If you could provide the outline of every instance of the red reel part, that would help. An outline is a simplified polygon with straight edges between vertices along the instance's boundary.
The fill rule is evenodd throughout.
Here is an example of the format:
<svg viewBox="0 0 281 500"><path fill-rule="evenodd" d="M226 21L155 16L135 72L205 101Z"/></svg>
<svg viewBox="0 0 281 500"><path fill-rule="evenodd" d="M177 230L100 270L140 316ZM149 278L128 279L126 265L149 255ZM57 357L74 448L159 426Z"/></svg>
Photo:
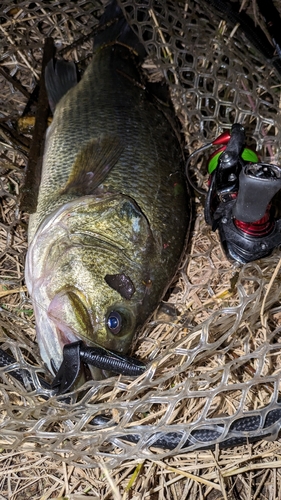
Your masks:
<svg viewBox="0 0 281 500"><path fill-rule="evenodd" d="M275 223L270 219L270 207L267 208L266 214L262 218L257 221L249 223L250 222L245 222L235 219L233 220L236 227L246 234L253 237L262 237L268 235L271 231Z"/></svg>

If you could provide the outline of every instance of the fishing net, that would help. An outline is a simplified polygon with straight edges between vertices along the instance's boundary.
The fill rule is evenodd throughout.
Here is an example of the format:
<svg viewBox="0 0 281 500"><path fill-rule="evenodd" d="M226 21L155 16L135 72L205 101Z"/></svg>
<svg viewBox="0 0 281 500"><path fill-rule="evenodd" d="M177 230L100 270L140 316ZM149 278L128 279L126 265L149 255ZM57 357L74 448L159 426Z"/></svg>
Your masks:
<svg viewBox="0 0 281 500"><path fill-rule="evenodd" d="M277 249L269 258L242 266L228 262L223 253L218 237L205 225L201 198L195 198L196 213L188 251L173 284L169 298L163 302L134 343L133 353L149 363L144 375L135 380L125 377L114 377L98 382L90 381L74 395L54 397L40 385L38 374L51 381L41 362L35 336L33 311L23 280L28 215L19 211L19 197L29 150L38 81L40 76L44 38L52 36L61 54L85 67L91 54L91 35L95 30L104 6L99 2L18 1L12 7L9 1L3 0L1 7L0 42L0 100L1 210L0 334L1 346L16 358L17 364L1 369L0 444L1 449L38 450L77 465L94 467L102 458L110 468L132 459L159 459L181 453L183 449L196 450L204 446L196 434L199 429L213 433L209 444L219 443L235 432L236 423L243 417L255 417L255 426L246 428L248 437L277 438L281 423L279 396L281 356L280 253ZM128 21L145 45L148 55L143 68L151 81L166 79L185 142L186 154L211 141L235 122L245 125L248 145L256 149L262 160L280 164L280 74L248 40L238 27L224 20L217 11L205 2L179 2L159 0L135 1L121 0L120 4ZM191 165L196 182L203 185L208 177L203 157L199 163ZM35 391L26 375L26 389L8 373L17 367L24 368L31 376ZM166 433L177 438L177 447L171 451L159 448L157 441ZM97 415L107 419L93 421Z"/></svg>

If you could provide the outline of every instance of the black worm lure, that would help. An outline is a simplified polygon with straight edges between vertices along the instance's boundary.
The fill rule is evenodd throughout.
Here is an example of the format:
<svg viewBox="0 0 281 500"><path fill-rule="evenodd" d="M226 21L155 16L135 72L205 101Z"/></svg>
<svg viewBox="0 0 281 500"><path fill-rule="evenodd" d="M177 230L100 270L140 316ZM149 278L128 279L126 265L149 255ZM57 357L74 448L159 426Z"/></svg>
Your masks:
<svg viewBox="0 0 281 500"><path fill-rule="evenodd" d="M62 363L52 383L52 387L56 392L58 394L64 394L70 390L77 378L80 370L81 361L86 364L118 374L130 376L138 376L144 373L146 369L146 365L142 362L136 359L107 350L101 347L89 347L84 345L82 341L78 341L64 346Z"/></svg>
<svg viewBox="0 0 281 500"><path fill-rule="evenodd" d="M81 361L87 364L119 374L136 377L144 373L146 369L146 365L138 359L130 357L109 351L101 347L89 347L84 345L82 341L78 341L64 346L62 363L51 385L39 376L38 378L42 388L49 390L55 391L56 395L64 394L70 390L76 381L81 365ZM33 389L35 388L28 370L18 368L8 372L24 386L27 379ZM18 362L14 358L5 351L0 348L0 367L8 366Z"/></svg>

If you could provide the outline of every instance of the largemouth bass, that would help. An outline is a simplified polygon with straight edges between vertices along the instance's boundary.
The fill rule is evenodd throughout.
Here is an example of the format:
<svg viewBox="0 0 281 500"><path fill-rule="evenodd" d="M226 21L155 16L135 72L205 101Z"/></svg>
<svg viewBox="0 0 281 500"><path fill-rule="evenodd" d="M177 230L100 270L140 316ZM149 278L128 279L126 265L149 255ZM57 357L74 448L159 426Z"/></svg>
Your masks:
<svg viewBox="0 0 281 500"><path fill-rule="evenodd" d="M116 20L98 34L94 42L94 55L80 82L76 83L75 65L61 61L48 66L46 74L47 91L54 110L53 122L47 131L41 182L36 213L30 215L29 234L29 246L26 261L26 281L34 306L37 336L42 358L52 373L56 373L63 359L63 346L81 339L89 346L99 346L125 354L129 349L133 338L156 308L175 275L184 248L190 220L190 200L182 170L182 151L174 130L165 115L164 108L145 87L138 66L145 54L144 49L127 24L118 5L114 1L106 10L100 24L106 25L111 18ZM97 369L92 371L92 376L98 379L102 374Z"/></svg>

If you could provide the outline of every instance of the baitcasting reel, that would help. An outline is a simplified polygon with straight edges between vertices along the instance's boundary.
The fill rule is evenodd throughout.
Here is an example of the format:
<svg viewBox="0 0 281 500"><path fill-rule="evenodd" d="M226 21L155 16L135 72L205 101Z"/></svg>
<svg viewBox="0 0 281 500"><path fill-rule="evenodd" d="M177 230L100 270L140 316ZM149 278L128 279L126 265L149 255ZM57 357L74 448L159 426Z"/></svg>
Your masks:
<svg viewBox="0 0 281 500"><path fill-rule="evenodd" d="M218 230L223 247L228 258L233 259L241 263L245 263L262 258L270 254L274 248L281 244L281 219L273 199L281 188L281 168L273 164L261 163L255 152L245 147L245 139L244 128L239 124L234 124L230 132L226 132L217 137L212 143L202 147L190 155L187 164L187 172L191 160L195 155L212 146L221 146L211 156L208 163L209 179L209 188L206 195L204 214L206 222L211 226L213 231Z"/></svg>

